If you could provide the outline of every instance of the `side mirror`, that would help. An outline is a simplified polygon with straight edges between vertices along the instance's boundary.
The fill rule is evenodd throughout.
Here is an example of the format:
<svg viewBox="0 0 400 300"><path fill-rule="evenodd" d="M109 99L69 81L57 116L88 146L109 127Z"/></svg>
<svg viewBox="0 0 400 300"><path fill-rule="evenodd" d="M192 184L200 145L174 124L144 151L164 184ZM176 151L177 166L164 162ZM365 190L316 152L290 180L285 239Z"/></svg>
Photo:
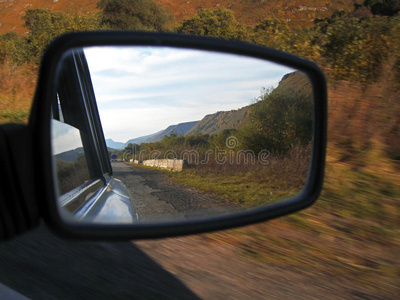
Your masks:
<svg viewBox="0 0 400 300"><path fill-rule="evenodd" d="M326 83L321 70L313 63L279 51L238 42L170 34L118 32L89 32L63 35L49 46L42 60L39 81L29 125L36 145L33 149L36 184L36 194L43 217L51 228L64 236L96 239L155 238L218 230L268 220L304 209L316 200L322 188L325 159L327 108Z"/></svg>

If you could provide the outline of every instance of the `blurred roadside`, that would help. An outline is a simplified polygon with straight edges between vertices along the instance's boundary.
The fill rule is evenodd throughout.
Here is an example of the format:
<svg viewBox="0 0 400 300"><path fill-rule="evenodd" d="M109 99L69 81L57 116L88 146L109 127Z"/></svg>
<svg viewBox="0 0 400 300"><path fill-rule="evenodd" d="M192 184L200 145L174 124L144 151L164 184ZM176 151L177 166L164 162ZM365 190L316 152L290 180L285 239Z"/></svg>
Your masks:
<svg viewBox="0 0 400 300"><path fill-rule="evenodd" d="M194 291L203 297L220 295L218 281L223 277L229 289L230 276L235 273L235 265L227 273L201 266L212 254L222 270L229 260L225 258L233 253L253 261L260 266L272 266L281 270L290 269L294 279L288 279L289 288L301 281L304 285L320 276L325 276L325 280L312 283L328 293L334 289L337 282L332 279L338 278L342 291L347 291L344 298L358 297L395 298L400 294L400 264L398 258L400 241L400 16L372 16L370 10L360 9L348 13L336 13L329 18L318 21L313 28L291 28L275 20L267 20L251 28L231 19L230 28L222 28L226 34L217 37L232 37L288 51L314 60L324 68L329 82L329 137L326 176L323 192L316 204L305 211L270 222L238 229L210 234L158 241L142 241L136 243L151 257L184 281ZM0 69L0 123L13 122L27 122L36 82L37 65L28 61L15 62L12 57L3 54ZM197 20L211 20L218 17L230 18L228 13L211 15L202 11L190 22L178 24L180 32L201 33ZM0 54L9 53L25 42L18 37L1 35ZM30 41L39 41L41 49L53 36L47 36L46 40L39 40L40 32L31 31ZM240 274L243 285L251 284L252 275L244 276ZM208 287L203 286L200 278L207 278ZM188 267L190 260L199 262ZM308 294L305 287L298 291ZM201 253L196 252L199 246Z"/></svg>

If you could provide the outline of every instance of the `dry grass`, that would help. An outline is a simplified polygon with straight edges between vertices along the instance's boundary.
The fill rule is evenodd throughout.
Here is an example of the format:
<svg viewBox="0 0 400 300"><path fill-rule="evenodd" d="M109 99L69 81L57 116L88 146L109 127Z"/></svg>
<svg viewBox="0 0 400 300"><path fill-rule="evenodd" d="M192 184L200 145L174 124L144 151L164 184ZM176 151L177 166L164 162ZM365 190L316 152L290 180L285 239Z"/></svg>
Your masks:
<svg viewBox="0 0 400 300"><path fill-rule="evenodd" d="M27 123L30 109L32 104L34 93L36 87L37 69L34 65L27 64L19 66L6 62L0 66L0 123L14 122L17 123Z"/></svg>
<svg viewBox="0 0 400 300"><path fill-rule="evenodd" d="M197 0L185 1L163 0L156 0L171 10L175 15L177 21L181 21L190 17L202 8L207 9L215 9L219 7L223 7L233 11L237 20L242 23L253 26L260 22L266 18L277 18L287 20L290 25L295 26L310 26L315 18L321 18L330 17L335 9L350 11L353 7L351 3L345 3L342 1L329 1L329 4L325 1L300 0L290 1L281 0L259 1L231 0ZM321 10L321 7L327 8ZM318 10L313 10L314 7Z"/></svg>
<svg viewBox="0 0 400 300"><path fill-rule="evenodd" d="M296 147L284 155L271 155L262 163L256 158L255 163L240 161L228 153L226 163L220 163L213 159L206 164L195 165L179 173L168 173L170 177L182 184L193 187L204 192L215 195L223 199L232 203L239 204L247 208L261 206L275 202L281 201L289 196L298 194L304 187L308 172L310 160L310 147Z"/></svg>
<svg viewBox="0 0 400 300"><path fill-rule="evenodd" d="M25 15L25 11L29 9L35 9L39 8L44 9L49 9L53 11L78 14L83 15L92 13L98 11L96 6L98 1L96 0L78 0L62 1L40 0L21 0L17 1L6 1L0 4L0 34L2 34L11 31L16 31L16 32L24 35L28 33L27 28L24 27L24 22L21 18Z"/></svg>
<svg viewBox="0 0 400 300"><path fill-rule="evenodd" d="M369 157L379 143L383 154L394 160L400 160L400 96L398 84L396 80L392 75L394 72L390 68L391 64L383 64L388 66L388 70L383 70L384 75L376 82L371 84L367 87L357 83L345 81L332 83L328 91L329 107L329 114L328 141L336 150L341 156L340 160L344 162L351 162L355 167L368 165Z"/></svg>
<svg viewBox="0 0 400 300"><path fill-rule="evenodd" d="M355 170L352 165L341 162L338 158L336 149L329 148L328 163L324 188L319 200L307 210L269 222L237 229L204 235L198 238L213 242L233 245L241 253L255 260L286 268L295 268L303 273L318 274L329 274L350 282L355 286L361 286L390 295L398 293L398 279L400 275L400 265L398 259L398 250L400 246L400 202L400 176L391 161L380 156L380 160L371 161L368 166Z"/></svg>

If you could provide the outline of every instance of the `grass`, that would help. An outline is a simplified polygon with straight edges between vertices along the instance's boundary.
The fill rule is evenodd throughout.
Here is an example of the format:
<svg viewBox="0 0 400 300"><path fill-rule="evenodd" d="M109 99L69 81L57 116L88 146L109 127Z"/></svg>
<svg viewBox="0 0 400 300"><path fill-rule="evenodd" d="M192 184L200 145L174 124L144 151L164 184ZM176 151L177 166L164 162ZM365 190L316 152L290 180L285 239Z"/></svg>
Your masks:
<svg viewBox="0 0 400 300"><path fill-rule="evenodd" d="M0 123L5 123L3 124L10 123L27 123L30 111L28 110L15 111L13 110L5 110L0 112Z"/></svg>
<svg viewBox="0 0 400 300"><path fill-rule="evenodd" d="M310 148L297 146L283 156L280 156L271 154L268 158L268 164L264 165L258 162L253 164L249 163L239 162L230 163L228 158L226 163L222 164L212 160L203 165L199 164L195 165L191 168L185 169L181 172L168 173L169 177L182 184L193 187L203 192L215 195L222 199L232 203L241 205L245 208L259 207L268 204L279 202L291 196L298 194L304 186L307 175L310 158Z"/></svg>
<svg viewBox="0 0 400 300"><path fill-rule="evenodd" d="M266 18L275 18L287 20L292 26L303 25L309 26L313 23L310 21L317 17L322 18L330 16L335 9L339 9L349 11L353 8L352 4L342 1L325 1L297 0L288 2L279 0L259 1L233 0L194 0L181 2L168 0L157 0L157 2L170 9L174 14L177 21L181 21L190 17L197 12L198 8L213 9L219 7L223 7L233 11L237 20L248 25L254 25ZM317 7L328 7L327 11L299 11L298 6Z"/></svg>
<svg viewBox="0 0 400 300"><path fill-rule="evenodd" d="M338 277L372 289L390 294L396 293L396 282L400 275L400 264L398 260L398 251L400 247L400 176L394 163L384 157L380 144L366 154L371 160L362 167L342 163L335 148L329 147L325 182L321 196L313 206L306 210L266 223L203 235L198 238L213 243L233 244L239 253L254 260L283 267L289 267L301 270L301 272L317 274L334 274ZM248 196L252 204L251 194L246 191L250 186L257 198L268 197L270 189L256 178L250 181L250 177L232 176L220 178L216 175L201 176L192 170L169 175L173 180L206 192L233 199L241 199ZM255 203L261 203L257 199Z"/></svg>
<svg viewBox="0 0 400 300"><path fill-rule="evenodd" d="M201 191L212 194L236 204L242 205L245 207L255 207L264 205L266 203L273 203L278 201L283 198L292 194L296 194L297 190L281 190L274 188L270 188L266 187L265 183L255 180L254 176L248 174L243 176L242 174L226 176L214 173L200 174L194 170L188 170L177 173L168 174L171 178L182 184L193 187Z"/></svg>
<svg viewBox="0 0 400 300"><path fill-rule="evenodd" d="M17 66L7 62L1 64L0 71L0 124L5 123L27 123L36 85L36 68L32 65L28 65Z"/></svg>

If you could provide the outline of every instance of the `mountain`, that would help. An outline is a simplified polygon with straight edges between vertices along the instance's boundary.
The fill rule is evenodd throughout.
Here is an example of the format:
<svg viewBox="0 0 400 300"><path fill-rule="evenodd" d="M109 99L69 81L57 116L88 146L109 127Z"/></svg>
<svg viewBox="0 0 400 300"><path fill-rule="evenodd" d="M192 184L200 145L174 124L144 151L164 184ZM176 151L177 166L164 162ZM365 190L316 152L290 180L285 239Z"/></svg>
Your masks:
<svg viewBox="0 0 400 300"><path fill-rule="evenodd" d="M185 134L196 125L199 121L192 121L190 122L180 123L176 125L171 125L165 129L157 132L153 134L140 137L132 139L126 142L124 146L126 146L131 143L132 144L134 143L139 144L149 142L156 142L161 141L164 137L165 136L174 133L178 135L183 135Z"/></svg>
<svg viewBox="0 0 400 300"><path fill-rule="evenodd" d="M111 139L106 139L106 143L107 147L115 149L123 149L125 144L125 143L120 142L116 142Z"/></svg>
<svg viewBox="0 0 400 300"><path fill-rule="evenodd" d="M131 143L132 144L151 143L161 141L164 137L172 134L173 133L179 135L188 135L197 133L208 134L212 135L226 129L240 129L249 122L250 110L253 105L249 105L236 110L224 111L220 111L213 114L206 115L202 120L182 123L170 126L165 129L150 135L140 137L129 140L125 144L113 142L112 140L107 140L107 146L117 149L121 149ZM288 88L296 89L300 93L307 93L311 95L312 91L312 87L310 82L306 76L300 72L294 72L284 75L280 81L278 86L275 91ZM109 141L119 145L118 148L114 145L113 147Z"/></svg>
<svg viewBox="0 0 400 300"><path fill-rule="evenodd" d="M184 135L188 133L199 121L194 121L190 122L180 123L176 125L172 125L168 127L164 130L155 135L146 142L154 142L161 141L165 135L166 136L170 135L173 133L179 135Z"/></svg>
<svg viewBox="0 0 400 300"><path fill-rule="evenodd" d="M225 129L239 129L249 122L250 111L251 105L236 110L226 111L220 111L214 114L207 115L190 130L186 133L189 134L199 133L208 134L214 134ZM274 90L276 91L288 88L296 89L300 93L306 93L311 95L312 91L312 87L308 77L300 72L292 72L284 75L280 81L278 87Z"/></svg>
<svg viewBox="0 0 400 300"><path fill-rule="evenodd" d="M80 156L83 154L84 154L83 148L81 147L76 149L63 152L56 155L55 156L55 157L58 161L59 159L64 161L67 162L75 162L78 158Z"/></svg>
<svg viewBox="0 0 400 300"><path fill-rule="evenodd" d="M282 77L282 78L276 90L281 89L291 88L294 89L300 93L304 93L308 95L312 95L312 86L310 81L307 76L302 73L298 71L294 71L296 72L289 73Z"/></svg>
<svg viewBox="0 0 400 300"><path fill-rule="evenodd" d="M220 111L214 114L207 115L190 130L187 134L201 133L206 134L212 134L216 133L225 129L229 129L233 128L238 129L247 123L249 115L250 106L246 106L237 110L225 111Z"/></svg>
<svg viewBox="0 0 400 300"><path fill-rule="evenodd" d="M160 133L164 131L162 130L152 134L148 135L139 137L137 138L131 139L126 142L124 146L125 147L129 144L139 144L144 143L151 139L153 137L160 134Z"/></svg>

